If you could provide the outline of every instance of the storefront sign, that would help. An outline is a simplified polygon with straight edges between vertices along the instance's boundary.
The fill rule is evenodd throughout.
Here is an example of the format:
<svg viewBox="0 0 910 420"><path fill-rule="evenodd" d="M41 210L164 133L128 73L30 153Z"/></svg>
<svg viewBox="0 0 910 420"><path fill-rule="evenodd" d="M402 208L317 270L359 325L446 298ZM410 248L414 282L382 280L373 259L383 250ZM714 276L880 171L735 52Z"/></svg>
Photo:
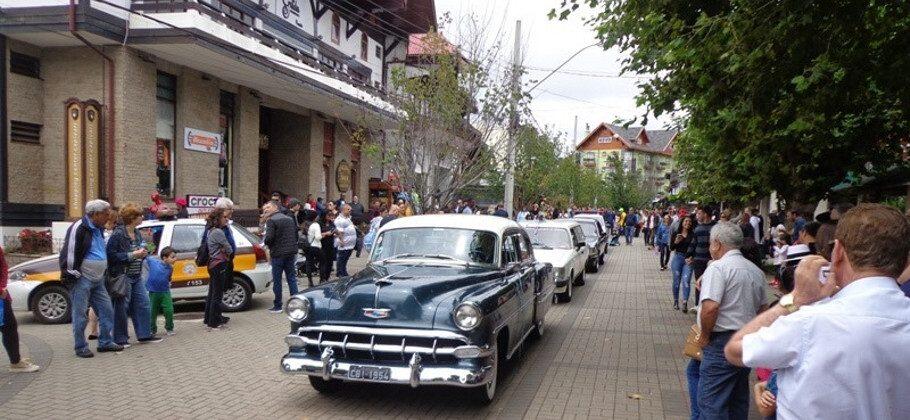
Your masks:
<svg viewBox="0 0 910 420"><path fill-rule="evenodd" d="M351 166L349 162L343 160L336 166L336 184L339 192L343 193L348 191L351 187Z"/></svg>
<svg viewBox="0 0 910 420"><path fill-rule="evenodd" d="M187 213L191 215L208 213L212 211L216 202L221 197L214 195L186 195L187 203Z"/></svg>
<svg viewBox="0 0 910 420"><path fill-rule="evenodd" d="M217 154L221 155L222 143L222 138L221 134L214 133L187 127L185 130L184 145L185 149Z"/></svg>

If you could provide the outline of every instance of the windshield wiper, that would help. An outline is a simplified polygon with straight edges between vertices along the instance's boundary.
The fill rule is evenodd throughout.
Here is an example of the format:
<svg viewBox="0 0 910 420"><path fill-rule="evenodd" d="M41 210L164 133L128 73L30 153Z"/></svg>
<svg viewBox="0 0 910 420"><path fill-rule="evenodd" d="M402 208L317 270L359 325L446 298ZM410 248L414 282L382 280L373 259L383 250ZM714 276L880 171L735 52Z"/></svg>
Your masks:
<svg viewBox="0 0 910 420"><path fill-rule="evenodd" d="M554 249L553 247L545 244L539 243L532 243L532 247L540 248L541 249L550 250Z"/></svg>

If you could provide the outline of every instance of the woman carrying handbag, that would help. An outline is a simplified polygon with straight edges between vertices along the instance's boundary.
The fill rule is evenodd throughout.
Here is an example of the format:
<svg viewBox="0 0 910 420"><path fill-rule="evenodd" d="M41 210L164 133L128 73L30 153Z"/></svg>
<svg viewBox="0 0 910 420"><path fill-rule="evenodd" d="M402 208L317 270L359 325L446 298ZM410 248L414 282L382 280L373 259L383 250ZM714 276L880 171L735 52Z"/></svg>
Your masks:
<svg viewBox="0 0 910 420"><path fill-rule="evenodd" d="M106 249L109 263L108 272L108 288L114 311L114 325L113 334L115 343L129 348L129 320L130 318L139 343L161 342L161 338L150 334L150 302L146 288L141 278L141 270L142 262L149 253L137 228L143 219L143 210L134 203L128 203L121 208L119 213L121 221L114 230L107 242Z"/></svg>
<svg viewBox="0 0 910 420"><path fill-rule="evenodd" d="M205 303L205 309L204 322L208 331L226 328L225 320L222 314L222 304L224 288L230 278L229 262L232 258L232 247L225 234L223 228L229 225L229 214L224 208L217 208L206 218L206 231L204 235L204 240L208 253L207 267L210 279L207 297Z"/></svg>

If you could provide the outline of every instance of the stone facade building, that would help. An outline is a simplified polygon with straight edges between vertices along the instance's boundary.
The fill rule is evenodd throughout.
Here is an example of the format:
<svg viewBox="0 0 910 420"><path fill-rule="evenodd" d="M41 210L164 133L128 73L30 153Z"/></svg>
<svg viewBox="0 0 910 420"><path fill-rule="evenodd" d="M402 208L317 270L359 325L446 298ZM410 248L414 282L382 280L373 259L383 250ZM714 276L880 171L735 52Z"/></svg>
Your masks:
<svg viewBox="0 0 910 420"><path fill-rule="evenodd" d="M0 224L6 237L25 226L49 226L51 222L77 218L85 201L99 197L118 203L132 201L147 205L154 191L166 198L228 196L244 209L255 209L275 190L297 197L370 196L369 182L384 176L381 161L361 151L362 142L383 138L400 112L385 97L388 61L406 54L409 35L436 27L435 7L432 0L311 1L253 0L80 0L0 0L0 60L3 70L0 79L0 137Z"/></svg>

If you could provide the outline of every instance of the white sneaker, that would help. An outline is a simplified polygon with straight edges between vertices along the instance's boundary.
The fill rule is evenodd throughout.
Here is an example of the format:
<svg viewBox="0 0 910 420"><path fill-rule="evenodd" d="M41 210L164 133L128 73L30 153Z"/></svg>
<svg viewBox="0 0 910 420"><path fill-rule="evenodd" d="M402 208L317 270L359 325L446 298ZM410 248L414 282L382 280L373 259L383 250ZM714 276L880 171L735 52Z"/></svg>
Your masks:
<svg viewBox="0 0 910 420"><path fill-rule="evenodd" d="M172 336L176 335L176 332L172 331L166 331L166 335L168 336Z"/></svg>
<svg viewBox="0 0 910 420"><path fill-rule="evenodd" d="M39 366L33 363L28 359L21 359L19 363L14 364L10 364L9 371L15 373L29 373L38 371L40 368Z"/></svg>

